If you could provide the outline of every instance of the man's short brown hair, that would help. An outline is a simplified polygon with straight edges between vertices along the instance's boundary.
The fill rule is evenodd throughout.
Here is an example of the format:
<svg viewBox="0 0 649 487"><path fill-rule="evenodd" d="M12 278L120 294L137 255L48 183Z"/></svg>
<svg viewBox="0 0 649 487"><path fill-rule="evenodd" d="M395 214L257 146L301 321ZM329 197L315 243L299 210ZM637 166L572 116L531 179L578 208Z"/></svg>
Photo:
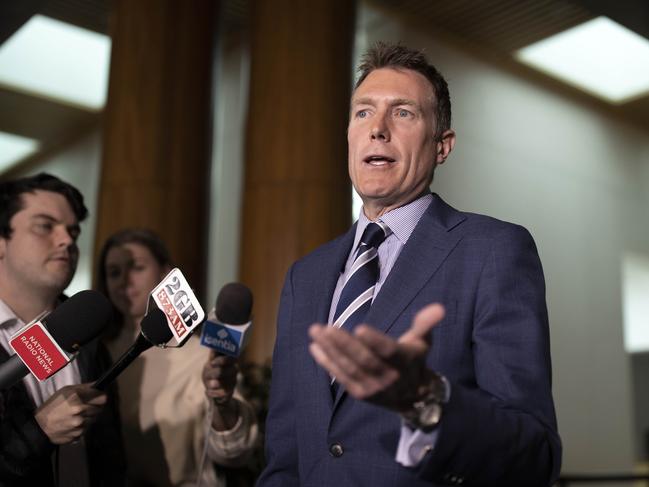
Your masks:
<svg viewBox="0 0 649 487"><path fill-rule="evenodd" d="M428 62L422 51L410 49L400 44L392 44L381 42L377 42L363 55L359 69L360 75L353 89L357 89L364 80L372 71L383 68L390 68L399 70L406 69L415 71L421 74L431 83L435 97L434 104L434 109L436 116L436 138L451 127L451 105L447 82L436 68Z"/></svg>
<svg viewBox="0 0 649 487"><path fill-rule="evenodd" d="M88 213L83 197L77 188L53 175L46 173L40 173L35 175L13 180L4 181L0 182L0 238L10 239L12 233L11 220L16 213L23 209L23 203L22 194L27 193L34 193L38 190L58 193L65 197L79 223L87 217Z"/></svg>

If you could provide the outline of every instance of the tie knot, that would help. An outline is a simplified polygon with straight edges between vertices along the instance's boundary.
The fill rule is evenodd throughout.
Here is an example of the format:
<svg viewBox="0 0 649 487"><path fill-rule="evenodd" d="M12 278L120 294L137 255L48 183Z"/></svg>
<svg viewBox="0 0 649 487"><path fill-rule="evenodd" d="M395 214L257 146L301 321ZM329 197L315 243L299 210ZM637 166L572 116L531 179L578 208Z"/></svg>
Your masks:
<svg viewBox="0 0 649 487"><path fill-rule="evenodd" d="M379 223L371 222L366 227L361 238L361 243L362 243L370 247L378 248L388 235L389 235L390 231L389 227L382 222Z"/></svg>

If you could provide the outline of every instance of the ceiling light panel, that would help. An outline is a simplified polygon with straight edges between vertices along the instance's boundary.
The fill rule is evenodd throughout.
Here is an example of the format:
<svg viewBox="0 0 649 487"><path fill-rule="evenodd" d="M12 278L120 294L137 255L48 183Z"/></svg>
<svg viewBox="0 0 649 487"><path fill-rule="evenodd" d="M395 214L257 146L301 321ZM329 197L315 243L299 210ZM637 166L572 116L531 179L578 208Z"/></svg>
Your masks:
<svg viewBox="0 0 649 487"><path fill-rule="evenodd" d="M111 46L109 37L40 15L35 15L0 47L0 84L24 92L38 95L76 105L92 110L99 110L104 106L106 97Z"/></svg>
<svg viewBox="0 0 649 487"><path fill-rule="evenodd" d="M2 132L0 132L0 173L5 171L16 163L37 151L39 147L38 141L31 139Z"/></svg>
<svg viewBox="0 0 649 487"><path fill-rule="evenodd" d="M533 44L517 51L515 56L519 61L611 103L620 104L649 93L649 40L637 34L605 17L599 17L592 20Z"/></svg>

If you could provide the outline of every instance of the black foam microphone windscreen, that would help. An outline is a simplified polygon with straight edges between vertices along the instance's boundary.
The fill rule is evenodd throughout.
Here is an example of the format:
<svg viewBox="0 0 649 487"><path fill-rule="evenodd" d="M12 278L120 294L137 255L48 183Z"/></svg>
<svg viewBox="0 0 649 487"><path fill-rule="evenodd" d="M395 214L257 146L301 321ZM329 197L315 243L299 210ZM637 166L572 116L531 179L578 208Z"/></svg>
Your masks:
<svg viewBox="0 0 649 487"><path fill-rule="evenodd" d="M159 346L168 342L174 336L168 324L164 312L157 308L153 308L142 320L141 325L141 334L153 345Z"/></svg>
<svg viewBox="0 0 649 487"><path fill-rule="evenodd" d="M45 324L48 330L59 346L68 352L72 353L76 351L84 344L96 337L108 325L112 318L112 309L111 305L104 295L96 291L86 290L78 293L66 300L42 320Z"/></svg>
<svg viewBox="0 0 649 487"><path fill-rule="evenodd" d="M222 323L236 325L241 325L249 322L253 303L253 297L249 288L241 283L234 282L225 285L220 291L216 301L215 311L217 320Z"/></svg>

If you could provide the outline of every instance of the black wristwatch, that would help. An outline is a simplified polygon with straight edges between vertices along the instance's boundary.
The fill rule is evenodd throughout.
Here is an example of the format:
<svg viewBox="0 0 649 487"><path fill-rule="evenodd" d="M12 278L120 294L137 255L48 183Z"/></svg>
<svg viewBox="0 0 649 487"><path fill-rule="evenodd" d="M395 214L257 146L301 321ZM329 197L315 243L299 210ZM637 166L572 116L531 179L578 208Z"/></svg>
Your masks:
<svg viewBox="0 0 649 487"><path fill-rule="evenodd" d="M441 418L443 404L448 401L449 391L448 381L442 376L432 371L428 370L426 373L426 378L423 384L419 387L417 398L408 410L400 412L406 424L412 429L417 429L426 432L430 431L437 426Z"/></svg>

